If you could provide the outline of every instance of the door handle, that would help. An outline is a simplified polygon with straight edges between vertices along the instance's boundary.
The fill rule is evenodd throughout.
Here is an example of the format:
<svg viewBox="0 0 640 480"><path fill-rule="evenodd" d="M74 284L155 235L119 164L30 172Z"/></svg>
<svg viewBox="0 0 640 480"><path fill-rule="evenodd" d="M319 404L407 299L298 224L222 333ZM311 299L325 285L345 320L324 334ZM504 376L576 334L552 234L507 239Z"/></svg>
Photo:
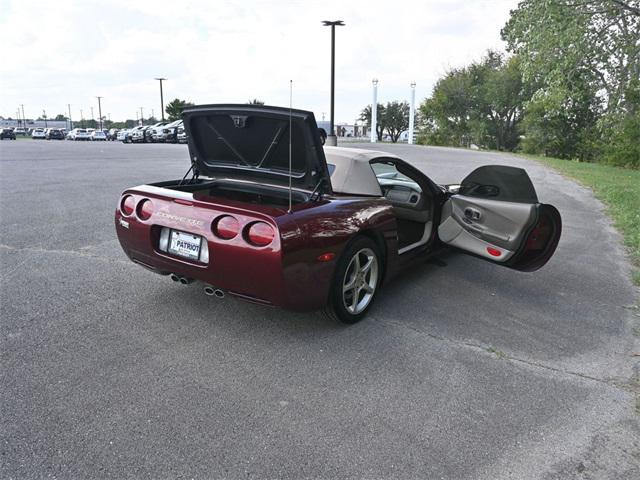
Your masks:
<svg viewBox="0 0 640 480"><path fill-rule="evenodd" d="M481 212L475 209L468 207L464 209L464 214L467 219L476 221L478 220L482 217Z"/></svg>

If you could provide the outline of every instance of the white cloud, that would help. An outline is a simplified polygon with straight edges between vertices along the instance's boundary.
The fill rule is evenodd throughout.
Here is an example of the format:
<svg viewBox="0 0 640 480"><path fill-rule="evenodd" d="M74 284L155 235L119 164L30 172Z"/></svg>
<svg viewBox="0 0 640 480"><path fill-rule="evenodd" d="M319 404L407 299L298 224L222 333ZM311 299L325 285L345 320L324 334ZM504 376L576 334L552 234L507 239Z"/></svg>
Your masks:
<svg viewBox="0 0 640 480"><path fill-rule="evenodd" d="M303 1L299 0L189 1L146 0L76 1L39 2L10 1L0 8L0 43L4 52L0 67L0 115L13 116L22 102L29 118L46 109L49 115L66 112L66 103L72 103L72 115L77 118L81 107L88 118L90 106L97 107L96 95L104 96L103 113L110 113L113 119L133 118L140 107L159 116L159 91L154 76L166 76L165 100L180 97L199 103L245 102L254 97L276 105L288 105L288 80L294 79L294 106L315 111L317 118L329 111L330 29L321 25L321 20L343 19L347 25L336 29L336 121L352 122L365 104L371 103L371 78L379 78L379 101L408 99L410 81L417 81L417 100L427 96L436 80L450 67L460 65L480 57L487 48L502 48L499 32L517 0L417 1Z"/></svg>

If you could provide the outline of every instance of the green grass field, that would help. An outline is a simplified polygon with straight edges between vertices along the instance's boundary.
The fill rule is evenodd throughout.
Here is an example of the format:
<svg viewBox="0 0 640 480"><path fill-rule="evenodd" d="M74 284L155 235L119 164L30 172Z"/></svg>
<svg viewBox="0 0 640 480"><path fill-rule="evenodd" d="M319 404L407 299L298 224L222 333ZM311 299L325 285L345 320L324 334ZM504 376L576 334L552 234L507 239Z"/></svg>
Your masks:
<svg viewBox="0 0 640 480"><path fill-rule="evenodd" d="M633 280L636 285L640 285L640 171L592 163L584 163L537 156L526 156L553 168L592 189L596 197L606 205L609 215L613 218L616 228L623 233L625 246L629 249L630 255L635 268L633 275Z"/></svg>

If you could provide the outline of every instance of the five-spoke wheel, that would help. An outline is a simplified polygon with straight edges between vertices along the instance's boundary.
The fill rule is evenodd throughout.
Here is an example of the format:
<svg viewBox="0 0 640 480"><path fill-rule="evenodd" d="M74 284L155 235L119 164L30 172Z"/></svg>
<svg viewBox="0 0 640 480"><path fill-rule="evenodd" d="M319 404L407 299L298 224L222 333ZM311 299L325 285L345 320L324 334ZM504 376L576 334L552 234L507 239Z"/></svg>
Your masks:
<svg viewBox="0 0 640 480"><path fill-rule="evenodd" d="M330 316L344 323L352 324L362 319L374 300L381 278L382 269L381 258L378 247L374 241L367 237L362 236L354 239L344 250L337 265L328 305L326 311Z"/></svg>

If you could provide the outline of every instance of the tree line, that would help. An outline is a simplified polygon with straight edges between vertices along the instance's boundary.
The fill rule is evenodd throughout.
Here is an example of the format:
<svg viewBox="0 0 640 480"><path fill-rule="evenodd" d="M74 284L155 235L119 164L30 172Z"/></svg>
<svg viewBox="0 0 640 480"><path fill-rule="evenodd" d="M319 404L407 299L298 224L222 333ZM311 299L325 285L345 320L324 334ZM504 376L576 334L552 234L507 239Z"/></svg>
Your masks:
<svg viewBox="0 0 640 480"><path fill-rule="evenodd" d="M431 96L420 104L420 141L429 144L467 147L473 144L485 148L541 154L560 158L602 162L633 168L640 168L640 1L634 0L522 0L500 33L507 44L508 55L490 51L481 59L464 67L451 69L436 83Z"/></svg>

